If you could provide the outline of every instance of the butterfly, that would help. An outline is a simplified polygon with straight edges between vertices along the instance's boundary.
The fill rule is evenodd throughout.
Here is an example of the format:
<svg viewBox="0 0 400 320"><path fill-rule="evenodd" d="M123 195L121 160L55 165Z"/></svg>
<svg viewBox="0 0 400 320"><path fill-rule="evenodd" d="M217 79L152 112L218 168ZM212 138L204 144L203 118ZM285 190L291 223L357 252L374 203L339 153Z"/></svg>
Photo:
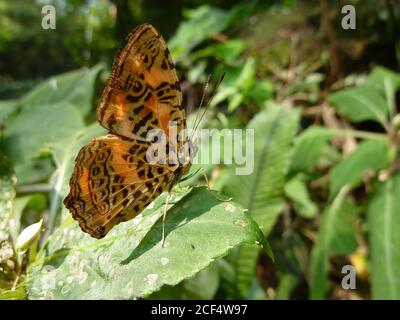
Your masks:
<svg viewBox="0 0 400 320"><path fill-rule="evenodd" d="M169 191L189 170L193 158L197 151L193 144L188 148L183 148L184 141L177 141L167 144L165 157L176 156L179 150L184 150L183 155L184 161L170 163L160 161L155 163L148 161L148 151L154 141L149 141L148 135L151 130L160 130L169 138L172 123L176 126L175 130L178 135L186 128L185 114L182 105L182 95L176 71L165 41L159 32L152 25L144 24L133 30L127 38L126 46L116 55L110 78L104 89L97 111L97 121L109 131L108 135L95 138L82 148L78 153L70 183L70 192L64 200L65 207L70 210L74 219L78 221L82 230L95 238L103 238L116 224L134 218L164 191Z"/></svg>

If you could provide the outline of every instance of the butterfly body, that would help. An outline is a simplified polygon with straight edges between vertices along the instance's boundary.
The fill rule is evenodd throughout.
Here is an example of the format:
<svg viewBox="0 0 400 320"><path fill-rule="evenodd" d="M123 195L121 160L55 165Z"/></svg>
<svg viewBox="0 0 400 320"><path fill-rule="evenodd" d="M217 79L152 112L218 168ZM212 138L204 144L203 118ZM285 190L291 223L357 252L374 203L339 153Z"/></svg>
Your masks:
<svg viewBox="0 0 400 320"><path fill-rule="evenodd" d="M173 187L189 169L196 148L185 147L186 141L173 140L171 128L173 123L175 132L178 136L186 128L186 124L179 81L165 42L160 34L151 25L145 24L135 29L128 37L127 44L116 56L110 78L104 90L97 112L97 118L101 125L109 131L108 135L94 139L81 149L75 161L75 166L70 182L70 191L63 203L71 211L73 218L77 220L82 230L96 238L102 238L118 223L132 219L164 191L170 191ZM153 129L162 132L168 141L164 159L177 158L179 150L183 150L181 161L149 163L149 151L154 141L148 138Z"/></svg>

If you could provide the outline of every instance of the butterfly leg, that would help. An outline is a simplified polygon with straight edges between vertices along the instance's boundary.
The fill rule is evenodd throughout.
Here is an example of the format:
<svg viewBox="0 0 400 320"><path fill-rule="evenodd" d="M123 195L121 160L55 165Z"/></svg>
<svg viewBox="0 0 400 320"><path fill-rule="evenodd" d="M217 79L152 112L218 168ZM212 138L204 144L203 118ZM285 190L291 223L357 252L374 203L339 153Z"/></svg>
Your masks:
<svg viewBox="0 0 400 320"><path fill-rule="evenodd" d="M164 248L165 240L165 223L167 212L168 207L170 198L171 196L171 192L169 192L166 198L166 201L163 210L162 228L162 248Z"/></svg>

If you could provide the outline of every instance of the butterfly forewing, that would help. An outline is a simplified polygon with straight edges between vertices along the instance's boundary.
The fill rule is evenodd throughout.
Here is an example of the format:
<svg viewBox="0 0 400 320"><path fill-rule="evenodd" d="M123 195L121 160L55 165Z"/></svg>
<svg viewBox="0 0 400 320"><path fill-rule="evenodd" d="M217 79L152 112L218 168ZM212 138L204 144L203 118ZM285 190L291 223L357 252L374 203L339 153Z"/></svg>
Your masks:
<svg viewBox="0 0 400 320"><path fill-rule="evenodd" d="M181 105L182 99L180 84L166 44L161 35L151 25L145 24L135 29L128 38L128 43L116 58L110 79L103 93L97 113L97 117L100 123L111 132L128 138L145 139L149 129L160 128L168 133L168 121L177 121L178 131L185 127L185 119Z"/></svg>
<svg viewBox="0 0 400 320"><path fill-rule="evenodd" d="M188 170L190 163L183 166L163 163L148 163L146 154L151 142L147 141L147 133L152 129L161 129L168 137L170 120L177 124L177 135L185 126L185 117L181 106L182 98L178 78L165 42L161 36L152 26L145 24L135 29L128 38L127 44L116 57L110 79L105 88L97 112L98 121L111 132L107 136L96 138L81 149L76 159L74 171L70 181L70 192L64 201L65 206L70 210L74 218L79 222L81 229L96 238L104 237L114 225L132 218L138 214L162 192L171 188L180 173Z"/></svg>

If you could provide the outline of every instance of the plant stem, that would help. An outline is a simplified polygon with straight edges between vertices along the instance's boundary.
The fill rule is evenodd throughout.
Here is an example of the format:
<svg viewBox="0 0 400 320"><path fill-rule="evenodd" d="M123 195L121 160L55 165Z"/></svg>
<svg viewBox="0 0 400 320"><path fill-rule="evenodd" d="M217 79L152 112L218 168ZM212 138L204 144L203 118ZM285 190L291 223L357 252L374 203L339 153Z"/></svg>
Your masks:
<svg viewBox="0 0 400 320"><path fill-rule="evenodd" d="M357 138L367 139L382 140L388 140L388 138L387 134L381 133L376 133L364 131L355 130L343 129L329 129L334 135L341 136L349 136Z"/></svg>
<svg viewBox="0 0 400 320"><path fill-rule="evenodd" d="M46 183L37 183L39 184L34 184L20 185L16 187L16 190L17 194L22 194L41 193L46 193L51 191L52 187L50 184Z"/></svg>

